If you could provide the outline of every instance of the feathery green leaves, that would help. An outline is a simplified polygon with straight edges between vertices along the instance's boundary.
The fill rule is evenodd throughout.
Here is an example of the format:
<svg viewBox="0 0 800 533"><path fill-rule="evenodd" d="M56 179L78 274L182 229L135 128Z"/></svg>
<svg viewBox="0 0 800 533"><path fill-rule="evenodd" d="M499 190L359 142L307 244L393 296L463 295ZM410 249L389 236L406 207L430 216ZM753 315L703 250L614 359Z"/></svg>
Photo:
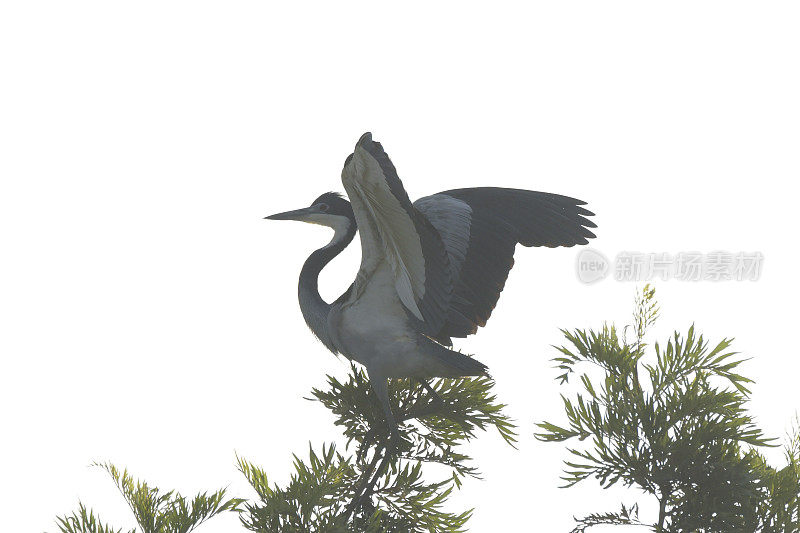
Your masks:
<svg viewBox="0 0 800 533"><path fill-rule="evenodd" d="M111 463L94 463L94 465L107 471L128 504L142 533L188 533L212 517L224 512L231 511L238 512L244 500L235 498L225 499L225 488L210 494L201 492L190 501L176 492L172 491L163 493L156 487L151 487L145 482L135 479L125 470L121 471ZM80 502L78 512L69 516L56 518L61 533L121 533L122 529L113 529L109 526L103 525L97 517ZM137 529L131 529L129 533L136 533Z"/></svg>
<svg viewBox="0 0 800 533"><path fill-rule="evenodd" d="M766 491L783 512L796 504L796 484L792 489L791 464L779 474L767 466L753 448L771 445L746 410L751 380L738 373L743 359L730 349L730 338L712 345L691 326L686 334L675 333L663 346L656 343L650 354L644 341L648 329L655 323L659 312L653 288L647 286L637 295L633 322L634 340L628 343L613 325L606 324L599 330L562 330L566 340L555 360L560 384L568 384L571 377L577 376L578 392L561 395L566 417L565 423L540 422L535 437L542 441L559 442L577 439L576 446L567 449L572 458L565 462L565 488L592 477L604 488L620 483L635 486L658 499L660 510L657 522L650 526L655 531L694 531L699 532L770 531L774 529L757 529L766 511L762 508ZM632 507L622 507L622 512L593 514L577 520L576 533L600 524L641 524ZM782 493L794 490L794 500Z"/></svg>
<svg viewBox="0 0 800 533"><path fill-rule="evenodd" d="M57 518L56 521L59 528L62 533L122 533L123 529L115 529L102 523L99 517L79 502L79 510L71 515ZM136 533L136 529L131 529L128 533Z"/></svg>
<svg viewBox="0 0 800 533"><path fill-rule="evenodd" d="M560 384L573 389L560 395L566 419L558 423L540 421L536 438L548 442L571 442L562 480L566 488L593 477L605 488L619 483L638 488L658 501L660 513L654 523L640 517L638 502L611 512L596 512L577 519L572 533L584 533L597 525L644 526L653 531L788 533L800 531L800 419L785 444L786 467L772 468L757 448L770 445L747 411L751 380L739 373L743 359L731 349L732 339L710 343L691 326L685 334L677 333L650 348L644 339L660 314L653 288L647 286L636 295L633 323L619 331L607 323L598 330L562 330L565 340L555 359ZM332 412L347 441L344 453L329 443L317 451L310 443L307 457L294 456L292 478L282 487L270 481L265 470L237 456L238 469L255 491L255 500L225 499L225 490L199 494L190 500L173 491L162 492L108 463L96 464L108 472L130 507L140 529L122 530L107 525L81 503L72 515L56 518L61 533L188 533L220 512L236 511L245 529L261 533L463 533L472 511L448 512L447 499L466 477L479 477L479 471L462 448L479 431L493 426L511 447L516 443L515 427L492 392L494 382L488 377L434 380L430 383L407 379L391 380L389 387L390 404L398 424L394 432L387 424L364 371L353 365L345 381L328 375L326 387L312 390L312 398ZM431 469L438 478L431 482Z"/></svg>
<svg viewBox="0 0 800 533"><path fill-rule="evenodd" d="M295 456L294 471L286 488L270 484L265 471L243 459L239 459L239 469L256 491L258 501L246 504L241 520L248 530L259 532L415 532L453 533L463 531L472 511L453 513L445 510L444 505L453 489L459 487L465 476L479 476L470 458L458 450L479 430L494 426L506 442L513 445L516 437L513 425L491 391L493 383L489 378L438 379L428 385L409 379L391 380L389 390L390 400L398 425L396 438L392 440L381 408L363 371L353 365L345 381L328 376L327 388L312 390L313 400L320 402L333 413L354 453L347 456L338 452L333 445L323 446L320 454L310 447L307 461ZM436 481L428 481L423 474L423 465L432 463L448 468L451 474Z"/></svg>

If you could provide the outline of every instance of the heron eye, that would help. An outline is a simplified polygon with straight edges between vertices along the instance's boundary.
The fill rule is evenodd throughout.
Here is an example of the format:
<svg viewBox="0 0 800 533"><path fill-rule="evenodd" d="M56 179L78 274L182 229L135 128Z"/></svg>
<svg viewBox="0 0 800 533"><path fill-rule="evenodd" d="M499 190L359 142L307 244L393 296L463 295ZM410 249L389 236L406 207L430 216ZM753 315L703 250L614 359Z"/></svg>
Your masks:
<svg viewBox="0 0 800 533"><path fill-rule="evenodd" d="M323 212L327 212L329 209L329 208L328 204L323 203L319 205L319 210Z"/></svg>

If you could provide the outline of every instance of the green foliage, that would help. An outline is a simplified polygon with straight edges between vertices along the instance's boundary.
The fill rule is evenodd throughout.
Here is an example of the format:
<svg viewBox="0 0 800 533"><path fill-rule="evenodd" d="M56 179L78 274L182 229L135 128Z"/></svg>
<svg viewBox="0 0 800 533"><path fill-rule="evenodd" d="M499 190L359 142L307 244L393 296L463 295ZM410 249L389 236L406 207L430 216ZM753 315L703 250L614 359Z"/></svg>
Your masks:
<svg viewBox="0 0 800 533"><path fill-rule="evenodd" d="M800 531L800 419L796 418L792 431L788 436L784 449L787 465L781 469L776 469L768 465L764 457L759 454L753 454L754 469L761 482L756 512L758 523L758 531L766 533L780 533Z"/></svg>
<svg viewBox="0 0 800 533"><path fill-rule="evenodd" d="M558 348L560 355L556 360L562 385L577 375L581 391L571 396L561 395L567 419L565 424L539 423L538 439L552 443L576 439L583 444L567 449L573 458L565 462L564 485L568 487L593 476L605 488L620 482L627 486L636 486L659 500L659 521L650 527L655 531L731 532L781 531L785 529L770 529L765 515L773 513L772 523L790 524L785 517L794 510L794 532L797 524L797 470L792 471L792 457L788 468L774 472L752 448L770 444L746 410L751 380L737 373L743 360L730 350L731 340L725 339L712 346L692 326L684 336L676 332L663 347L655 343L654 353L648 357L644 336L659 314L653 291L648 285L637 298L633 326L636 339L628 343L613 325L604 325L600 331L562 330L568 345ZM574 533L599 524L640 524L636 507L623 507L621 512L594 514L578 520Z"/></svg>
<svg viewBox="0 0 800 533"><path fill-rule="evenodd" d="M577 524L572 533L583 533L591 527L599 525L647 525L639 520L638 504L627 507L622 503L620 511L616 512L596 513L591 514L576 520Z"/></svg>
<svg viewBox="0 0 800 533"><path fill-rule="evenodd" d="M102 523L99 517L96 517L92 511L87 509L83 504L79 502L79 510L70 516L60 517L56 519L58 527L62 533L122 533L122 529L115 529ZM136 533L135 529L131 529L129 533Z"/></svg>
<svg viewBox="0 0 800 533"><path fill-rule="evenodd" d="M479 475L468 456L459 451L463 443L475 435L476 430L494 426L509 445L515 442L514 427L491 392L493 382L488 378L440 379L427 386L411 380L393 380L390 384L390 401L399 425L394 439L364 372L353 366L347 380L343 382L329 376L327 390L313 389L314 399L333 412L347 439L348 448L354 445L354 453L350 455L339 454L333 445L323 446L320 454L310 448L307 462L294 456L294 472L286 488L270 485L265 471L240 458L239 468L255 490L259 500L248 504L240 519L248 530L259 532L462 532L472 511L454 513L445 511L443 507L452 490L460 485L463 477ZM435 482L425 481L422 468L425 463L440 465L449 469L449 475Z"/></svg>
<svg viewBox="0 0 800 533"><path fill-rule="evenodd" d="M94 464L107 471L122 494L132 511L142 533L188 533L212 517L226 511L240 512L239 507L244 500L234 498L225 500L225 489L210 494L202 492L189 501L178 493L171 491L164 493L142 481L136 480L125 470L121 472L112 463ZM80 502L78 512L68 516L56 518L61 533L121 533L122 529L115 529L101 523L100 519ZM136 533L137 529L131 529L129 533Z"/></svg>
<svg viewBox="0 0 800 533"><path fill-rule="evenodd" d="M692 326L650 349L644 339L660 314L653 289L647 285L636 297L633 322L619 333L613 324L594 330L561 330L566 340L556 359L559 383L580 389L561 396L566 418L562 423L540 422L536 438L545 442L572 442L563 477L565 488L594 477L604 489L617 484L638 488L658 502L659 514L655 523L640 518L638 503L577 518L573 533L583 533L598 525L642 526L656 532L788 533L800 531L800 420L796 421L785 446L786 467L772 468L757 448L770 445L746 410L752 381L738 372L743 360L732 350L730 338L712 345ZM447 499L466 477L479 477L479 472L462 447L479 431L494 427L509 445L516 445L515 427L492 392L491 378L436 379L431 383L407 379L390 381L389 398L398 426L390 429L365 373L354 365L344 382L328 375L327 387L312 390L313 399L332 412L346 439L344 454L331 443L316 450L310 444L307 459L295 455L292 476L284 487L271 482L263 469L237 456L238 468L257 494L255 500L225 499L225 490L199 494L191 501L172 491L163 493L110 464L96 464L108 472L133 512L139 528L124 532L106 525L80 502L78 512L56 519L61 533L187 533L220 512L237 511L244 529L260 533L463 533L472 511L446 511Z"/></svg>

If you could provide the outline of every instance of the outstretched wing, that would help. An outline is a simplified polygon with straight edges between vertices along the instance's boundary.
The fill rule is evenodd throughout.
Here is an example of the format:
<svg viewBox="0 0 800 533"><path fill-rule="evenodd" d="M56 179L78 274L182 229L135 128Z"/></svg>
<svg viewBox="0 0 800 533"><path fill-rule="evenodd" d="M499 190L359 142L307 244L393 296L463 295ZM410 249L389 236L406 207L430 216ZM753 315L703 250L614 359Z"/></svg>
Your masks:
<svg viewBox="0 0 800 533"><path fill-rule="evenodd" d="M568 247L586 243L595 236L589 229L597 226L586 217L594 214L582 207L586 202L565 196L526 190L485 187L450 190L417 200L414 205L433 225L441 235L449 256L454 284L454 291L444 326L434 337L441 342L449 343L450 337L465 337L476 332L478 326L484 326L496 304L514 262L513 256L516 243L526 246Z"/></svg>
<svg viewBox="0 0 800 533"><path fill-rule="evenodd" d="M342 173L342 181L353 208L362 243L362 262L353 290L359 295L375 271L384 260L391 268L398 296L416 327L425 334L434 335L444 326L453 289L452 275L446 250L441 238L430 222L413 207L392 163L380 144L373 141L370 133L366 133L359 140L353 153L347 158Z"/></svg>

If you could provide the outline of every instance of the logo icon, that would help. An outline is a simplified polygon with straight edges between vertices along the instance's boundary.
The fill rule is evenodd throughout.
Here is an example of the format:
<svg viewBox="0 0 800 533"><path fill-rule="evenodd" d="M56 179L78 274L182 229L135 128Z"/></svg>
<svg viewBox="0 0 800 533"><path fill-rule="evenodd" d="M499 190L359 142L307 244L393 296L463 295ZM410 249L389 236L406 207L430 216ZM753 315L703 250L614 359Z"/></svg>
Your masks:
<svg viewBox="0 0 800 533"><path fill-rule="evenodd" d="M610 264L608 259L600 252L590 248L583 248L577 256L576 265L576 271L578 279L582 282L588 284L594 283L603 279L608 275Z"/></svg>

